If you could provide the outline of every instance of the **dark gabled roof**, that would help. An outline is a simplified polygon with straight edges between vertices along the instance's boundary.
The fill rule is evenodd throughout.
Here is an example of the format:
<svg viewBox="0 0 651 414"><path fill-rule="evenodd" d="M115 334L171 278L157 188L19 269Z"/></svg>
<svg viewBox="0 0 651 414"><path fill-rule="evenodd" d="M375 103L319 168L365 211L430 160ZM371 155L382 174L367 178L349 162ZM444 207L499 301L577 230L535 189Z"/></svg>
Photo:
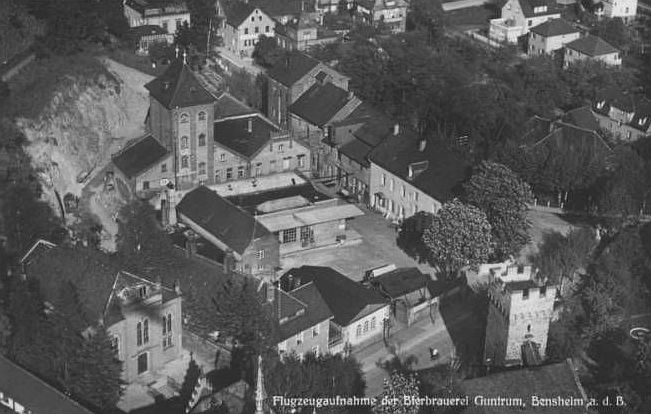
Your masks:
<svg viewBox="0 0 651 414"><path fill-rule="evenodd" d="M613 107L626 112L633 112L636 106L635 101L635 97L632 95L624 92L619 88L615 86L608 87L610 88L602 90L597 93L594 101L593 110L604 115L608 115L611 107ZM597 105L603 102L603 105L600 109Z"/></svg>
<svg viewBox="0 0 651 414"><path fill-rule="evenodd" d="M20 259L20 263L23 265L26 265L51 249L56 247L56 244L43 239L39 239L32 244L32 245L23 255Z"/></svg>
<svg viewBox="0 0 651 414"><path fill-rule="evenodd" d="M261 215L266 213L257 209L262 204L270 201L277 200L299 196L305 199L311 204L332 199L328 195L324 194L319 191L310 183L296 185L292 185L288 178L287 186L253 193L241 194L227 197L227 200L240 207L252 214Z"/></svg>
<svg viewBox="0 0 651 414"><path fill-rule="evenodd" d="M320 323L333 317L333 314L316 287L314 283L307 283L290 292L286 292L279 289L275 292L274 309L277 317L280 322L280 336L279 340L282 341L300 333Z"/></svg>
<svg viewBox="0 0 651 414"><path fill-rule="evenodd" d="M634 114L629 124L631 127L635 128L644 132L648 131L651 126L651 100L644 97L636 103Z"/></svg>
<svg viewBox="0 0 651 414"><path fill-rule="evenodd" d="M227 24L237 28L253 13L256 8L253 4L245 1L232 0L230 1L224 2L224 12L226 16L226 20Z"/></svg>
<svg viewBox="0 0 651 414"><path fill-rule="evenodd" d="M330 83L327 83L323 85L315 84L298 98L289 108L292 113L314 125L322 127L330 121L349 101L349 92Z"/></svg>
<svg viewBox="0 0 651 414"><path fill-rule="evenodd" d="M569 34L573 33L577 33L580 31L565 20L561 18L562 19L555 19L549 20L539 25L532 27L530 31L545 37L551 37Z"/></svg>
<svg viewBox="0 0 651 414"><path fill-rule="evenodd" d="M130 178L135 176L139 173L145 171L168 154L167 150L154 138L150 134L142 139L125 148L111 158L117 168Z"/></svg>
<svg viewBox="0 0 651 414"><path fill-rule="evenodd" d="M371 284L381 287L381 292L387 294L390 298L394 299L412 292L427 288L430 277L422 272L416 267L410 268L399 268L387 273L378 276L371 279Z"/></svg>
<svg viewBox="0 0 651 414"><path fill-rule="evenodd" d="M0 354L0 389L5 396L12 399L23 406L27 412L55 414L93 414L93 412L87 409L61 392L57 390L26 370L11 361ZM9 410L8 412L12 413L15 411Z"/></svg>
<svg viewBox="0 0 651 414"><path fill-rule="evenodd" d="M460 391L464 394L469 396L471 402L477 395L486 398L494 398L498 397L521 398L528 403L532 396L543 398L563 397L586 398L585 393L580 383L574 367L570 360L548 365L510 370L472 379L462 381L459 385ZM535 407L529 404L525 407L517 406L512 407L493 405L472 405L463 411L463 413L483 413L487 414L508 413L556 414L560 412L575 413L586 413L586 406L564 407L560 411L558 406L539 406Z"/></svg>
<svg viewBox="0 0 651 414"><path fill-rule="evenodd" d="M247 106L228 93L224 92L217 99L214 106L214 118L215 122L226 118L245 115L254 114L258 111Z"/></svg>
<svg viewBox="0 0 651 414"><path fill-rule="evenodd" d="M605 41L598 37L593 35L587 35L566 44L565 47L579 52L592 57L600 56L619 52L619 50Z"/></svg>
<svg viewBox="0 0 651 414"><path fill-rule="evenodd" d="M306 0L254 0L250 2L255 5L266 12L266 13L275 18L286 16L299 15L303 12L313 12L315 9L315 2Z"/></svg>
<svg viewBox="0 0 651 414"><path fill-rule="evenodd" d="M525 17L532 17L543 16L553 14L559 14L560 11L555 0L518 0L521 8ZM546 7L545 11L536 13L535 10L538 7Z"/></svg>
<svg viewBox="0 0 651 414"><path fill-rule="evenodd" d="M187 13L188 9L186 4L184 1L174 0L127 0L125 4L142 14L147 10L158 9L160 10L161 14Z"/></svg>
<svg viewBox="0 0 651 414"><path fill-rule="evenodd" d="M214 123L214 138L217 143L235 152L245 158L251 158L264 146L269 142L272 132L279 131L276 127L259 116L255 115L244 118L229 119ZM251 129L250 133L248 129L250 123Z"/></svg>
<svg viewBox="0 0 651 414"><path fill-rule="evenodd" d="M300 286L312 282L334 316L334 321L341 326L346 326L358 319L369 314L386 305L387 301L376 291L365 287L329 267L313 266L303 266L288 271L281 278L281 286L288 288L294 284ZM291 291L294 289L285 289Z"/></svg>
<svg viewBox="0 0 651 414"><path fill-rule="evenodd" d="M353 135L371 147L375 147L391 134L393 129L393 122L386 116L380 119L376 117L373 120L366 123L359 129L353 133Z"/></svg>
<svg viewBox="0 0 651 414"><path fill-rule="evenodd" d="M156 100L169 109L177 107L188 107L198 105L214 103L215 97L209 93L196 78L191 69L179 59L176 59L167 69L163 74L146 84L145 87Z"/></svg>
<svg viewBox="0 0 651 414"><path fill-rule="evenodd" d="M564 152L569 152L576 151L580 147L584 148L594 155L604 155L611 151L610 147L601 136L594 131L584 129L576 126L561 122L554 122L554 129L548 135L533 145L533 147L546 146L552 146Z"/></svg>
<svg viewBox="0 0 651 414"><path fill-rule="evenodd" d="M468 177L470 172L467 164L444 146L428 143L423 151L419 151L419 137L412 131L408 130L388 137L370 153L370 160L391 173L410 183L439 202L444 202L452 198L458 193L460 184ZM410 164L424 162L428 163L427 168L412 179L408 177Z"/></svg>
<svg viewBox="0 0 651 414"><path fill-rule="evenodd" d="M360 140L355 139L339 147L338 151L342 154L355 161L361 165L367 167L370 165L368 159L368 157L371 152L373 148Z"/></svg>
<svg viewBox="0 0 651 414"><path fill-rule="evenodd" d="M506 287L510 292L522 291L526 289L533 289L541 286L533 280L520 280L514 281L504 283Z"/></svg>
<svg viewBox="0 0 651 414"><path fill-rule="evenodd" d="M299 51L294 51L277 60L273 66L267 71L267 76L275 80L288 87L292 86L306 75L320 63L319 61Z"/></svg>
<svg viewBox="0 0 651 414"><path fill-rule="evenodd" d="M163 35L167 34L167 31L161 27L157 25L146 25L133 27L128 31L128 36L134 39L138 40L144 36L159 35Z"/></svg>
<svg viewBox="0 0 651 414"><path fill-rule="evenodd" d="M598 122L590 107L588 105L583 107L579 107L567 112L564 118L567 123L571 124L586 130L595 131L599 130L600 127Z"/></svg>
<svg viewBox="0 0 651 414"><path fill-rule="evenodd" d="M183 196L177 208L179 212L224 243L235 252L242 254L250 244L253 239L271 235L265 227L256 222L255 218L240 208L232 204L207 187L201 186Z"/></svg>

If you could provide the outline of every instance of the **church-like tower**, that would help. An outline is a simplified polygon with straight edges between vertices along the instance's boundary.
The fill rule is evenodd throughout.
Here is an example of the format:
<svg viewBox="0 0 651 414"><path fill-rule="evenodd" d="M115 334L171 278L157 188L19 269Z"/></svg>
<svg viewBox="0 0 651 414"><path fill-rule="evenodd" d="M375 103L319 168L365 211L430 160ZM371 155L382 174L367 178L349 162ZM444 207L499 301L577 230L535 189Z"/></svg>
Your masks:
<svg viewBox="0 0 651 414"><path fill-rule="evenodd" d="M183 59L176 59L163 74L145 85L150 95L150 107L147 119L147 125L152 136L162 144L172 155L170 165L160 165L161 170L171 169L175 174L175 185L177 189L189 189L201 183L210 184L215 180L210 171L214 171L214 107L216 98L205 89L188 66L184 55Z"/></svg>
<svg viewBox="0 0 651 414"><path fill-rule="evenodd" d="M538 277L530 266L510 266L503 272L492 270L488 294L490 300L487 322L484 355L484 362L490 366L507 366L520 364L531 365L537 365L545 359L548 334L556 293L556 286L547 284L545 280Z"/></svg>

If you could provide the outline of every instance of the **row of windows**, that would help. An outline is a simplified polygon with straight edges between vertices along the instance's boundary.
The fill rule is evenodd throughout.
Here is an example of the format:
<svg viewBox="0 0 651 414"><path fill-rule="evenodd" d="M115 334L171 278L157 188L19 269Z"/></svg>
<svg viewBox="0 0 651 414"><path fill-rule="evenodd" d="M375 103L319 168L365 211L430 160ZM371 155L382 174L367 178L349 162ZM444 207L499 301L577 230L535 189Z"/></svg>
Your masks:
<svg viewBox="0 0 651 414"><path fill-rule="evenodd" d="M260 27L256 26L254 28L254 32L255 34L259 34L260 32ZM270 31L270 26L266 25L268 26L265 26L265 33L269 33ZM244 34L247 35L249 34L249 29L247 28L244 29ZM260 15L260 20L262 20L262 18ZM252 18L253 20L253 17Z"/></svg>
<svg viewBox="0 0 651 414"><path fill-rule="evenodd" d="M367 319L363 324L361 323L357 324L356 331L356 337L359 337L366 334L370 331L374 331L376 328L376 317L373 317L370 321L370 323Z"/></svg>
<svg viewBox="0 0 651 414"><path fill-rule="evenodd" d="M146 318L136 324L136 340L137 346L142 346L149 343L149 320ZM171 334L172 336L172 314L169 313L163 316L162 326L163 342L163 346L166 348L172 345ZM115 335L112 339L112 346L119 354L119 338Z"/></svg>
<svg viewBox="0 0 651 414"><path fill-rule="evenodd" d="M187 136L182 136L181 138L180 145L181 149L188 149L189 147L189 137ZM206 145L206 135L202 133L198 137L198 147L202 147Z"/></svg>
<svg viewBox="0 0 651 414"><path fill-rule="evenodd" d="M20 414L32 414L32 411L26 408L19 403L14 400L8 395L7 395L0 391L0 405L7 407L14 412Z"/></svg>
<svg viewBox="0 0 651 414"><path fill-rule="evenodd" d="M418 201L418 192L413 190L410 194L410 199L416 201ZM386 174L382 174L381 178L381 182L380 185L384 187L385 185L386 187L387 179ZM402 198L406 197L406 187L405 185L401 185L400 193ZM394 191L395 184L393 179L392 177L389 181L389 191Z"/></svg>
<svg viewBox="0 0 651 414"><path fill-rule="evenodd" d="M539 298L545 298L546 296L546 286L541 286L539 289ZM529 289L524 289L522 293L522 300L528 300L530 295L529 294Z"/></svg>
<svg viewBox="0 0 651 414"><path fill-rule="evenodd" d="M197 120L200 121L206 121L207 117L206 112L202 111L197 114ZM180 116L180 123L188 123L189 121L189 115L186 113L182 113Z"/></svg>

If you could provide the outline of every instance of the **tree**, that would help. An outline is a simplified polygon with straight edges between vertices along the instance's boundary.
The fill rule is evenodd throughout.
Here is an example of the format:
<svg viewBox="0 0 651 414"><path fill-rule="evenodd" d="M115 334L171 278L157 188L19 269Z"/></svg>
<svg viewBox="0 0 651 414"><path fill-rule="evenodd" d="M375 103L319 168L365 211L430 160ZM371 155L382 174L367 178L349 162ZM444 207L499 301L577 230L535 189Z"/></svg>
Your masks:
<svg viewBox="0 0 651 414"><path fill-rule="evenodd" d="M389 378L384 380L384 391L377 397L378 403L374 406L372 410L374 414L417 414L420 410L420 406L416 404L405 404L404 402L406 397L413 397L418 398L420 395L419 388L419 384L415 376L394 372Z"/></svg>
<svg viewBox="0 0 651 414"><path fill-rule="evenodd" d="M497 260L501 261L511 256L517 255L521 249L529 240L527 232L527 217L528 205L533 199L530 186L504 165L492 162L484 161L480 165L477 171L464 187L466 202L479 208L485 213L491 226L494 246L494 254Z"/></svg>
<svg viewBox="0 0 651 414"><path fill-rule="evenodd" d="M355 396L360 397L364 395L365 387L364 377L360 365L353 357L329 354L316 356L308 352L302 359L295 355L288 355L280 359L277 354L270 355L264 362L264 369L265 389L268 395L288 395L305 398L331 396L351 397ZM347 407L334 407L319 407L319 411L330 413L348 413ZM274 407L282 412L290 412L291 407Z"/></svg>
<svg viewBox="0 0 651 414"><path fill-rule="evenodd" d="M6 62L16 55L28 49L36 37L42 34L44 30L44 25L27 12L23 5L18 0L0 0L0 9L4 11L0 15L0 63Z"/></svg>
<svg viewBox="0 0 651 414"><path fill-rule="evenodd" d="M437 215L433 218L432 223L423 233L423 241L428 251L428 261L448 278L453 278L459 275L460 270L467 266L476 266L487 261L493 250L491 239L491 227L487 220L486 214L474 206L466 205L456 199L443 205Z"/></svg>
<svg viewBox="0 0 651 414"><path fill-rule="evenodd" d="M431 225L434 216L431 212L418 211L413 215L405 219L401 224L399 235L397 241L398 246L409 255L409 256L422 262L426 261L427 257L427 250L422 240L423 231Z"/></svg>
<svg viewBox="0 0 651 414"><path fill-rule="evenodd" d="M604 19L598 20L592 29L591 27L590 33L601 38L615 47L619 49L628 51L632 45L632 29L624 23L624 21L620 18L608 18Z"/></svg>
<svg viewBox="0 0 651 414"><path fill-rule="evenodd" d="M195 358L191 358L189 363L179 395L184 406L188 406L187 405L191 398L198 381L202 374L201 369L194 359Z"/></svg>
<svg viewBox="0 0 651 414"><path fill-rule="evenodd" d="M260 34L259 39L254 48L252 56L256 64L268 68L272 67L277 62L288 52L281 48L273 37L268 37Z"/></svg>

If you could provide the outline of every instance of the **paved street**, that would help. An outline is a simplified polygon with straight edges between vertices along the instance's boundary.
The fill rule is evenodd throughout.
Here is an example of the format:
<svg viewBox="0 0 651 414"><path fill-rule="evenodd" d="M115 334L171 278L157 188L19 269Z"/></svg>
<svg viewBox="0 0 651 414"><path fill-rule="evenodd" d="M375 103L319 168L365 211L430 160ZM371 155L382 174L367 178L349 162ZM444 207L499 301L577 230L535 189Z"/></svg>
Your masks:
<svg viewBox="0 0 651 414"><path fill-rule="evenodd" d="M262 68L254 64L252 58L241 58L224 47L218 47L214 49L219 53L222 60L222 64L227 64L231 68L236 67L234 68L243 69L252 75L255 76L262 72L264 70Z"/></svg>
<svg viewBox="0 0 651 414"><path fill-rule="evenodd" d="M433 323L428 317L409 327L393 334L387 347L382 340L368 346L356 350L352 353L361 364L365 377L367 387L366 396L377 396L383 390L383 381L388 375L387 371L380 365L384 362L389 361L396 355L403 360L407 358L413 358L413 370L420 370L449 362L454 346L448 331L453 325L462 325L472 318L472 313L469 311L464 314L458 315L454 319L444 322L440 316ZM439 350L441 357L436 361L431 361L429 351L430 346Z"/></svg>

